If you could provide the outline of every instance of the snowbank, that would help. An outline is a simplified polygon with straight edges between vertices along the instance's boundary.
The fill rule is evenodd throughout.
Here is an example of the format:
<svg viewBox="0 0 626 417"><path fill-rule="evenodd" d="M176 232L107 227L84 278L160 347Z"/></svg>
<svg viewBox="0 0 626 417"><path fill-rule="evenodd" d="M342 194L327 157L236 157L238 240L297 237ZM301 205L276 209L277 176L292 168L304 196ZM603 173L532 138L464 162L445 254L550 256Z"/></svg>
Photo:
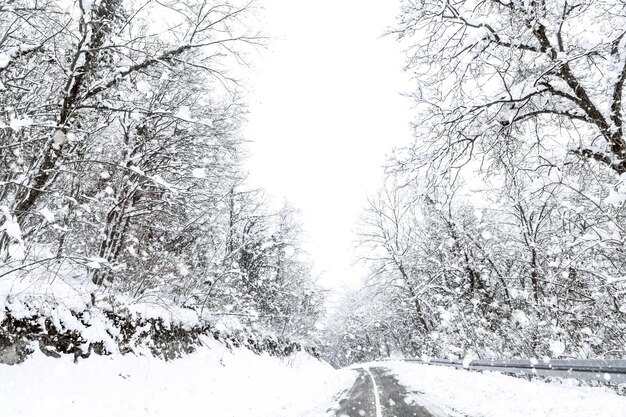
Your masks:
<svg viewBox="0 0 626 417"><path fill-rule="evenodd" d="M84 277L57 279L44 278L30 273L18 278L0 278L0 363L20 363L37 347L48 355L72 354L77 358L89 357L93 351L99 354L114 354L131 352L156 356L166 359L174 359L194 351L200 343L200 335L212 336L230 347L245 347L257 353L267 352L275 356L287 356L293 352L303 350L316 355L315 349L276 335L253 323L245 327L236 318L205 313L201 314L202 309L183 308L164 298L158 303L139 302L124 294L94 285Z"/></svg>
<svg viewBox="0 0 626 417"><path fill-rule="evenodd" d="M538 380L527 380L490 372L480 373L444 367L402 362L383 362L376 365L388 368L398 376L399 382L418 394L412 395L411 399L428 408L441 409L443 415L463 415L487 417L587 417L591 416L614 417L622 417L626 415L626 399L605 388L580 387L568 384L566 379L563 384L545 382Z"/></svg>
<svg viewBox="0 0 626 417"><path fill-rule="evenodd" d="M332 405L334 396L353 384L354 376L349 370L338 371L302 352L283 359L266 355L257 355L246 349L228 350L224 345L209 338L203 338L204 346L188 356L168 362L149 356L142 357L133 355L92 356L75 364L70 354L58 360L37 353L23 364L12 366L0 365L0 401L1 415L9 417L22 417L56 416L71 417L97 416L138 417L147 416L286 417L323 416Z"/></svg>

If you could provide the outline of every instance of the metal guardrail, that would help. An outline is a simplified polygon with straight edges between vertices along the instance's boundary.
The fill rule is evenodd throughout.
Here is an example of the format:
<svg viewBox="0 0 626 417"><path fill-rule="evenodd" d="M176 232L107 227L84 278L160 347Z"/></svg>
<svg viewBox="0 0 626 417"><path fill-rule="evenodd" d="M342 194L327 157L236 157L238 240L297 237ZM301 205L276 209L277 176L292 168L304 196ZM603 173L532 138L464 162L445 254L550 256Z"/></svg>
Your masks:
<svg viewBox="0 0 626 417"><path fill-rule="evenodd" d="M522 359L500 360L474 360L466 362L460 360L432 359L425 361L418 359L405 359L405 361L419 362L432 365L449 366L470 370L493 371L517 375L558 377L588 380L596 380L615 383L626 383L626 360L592 359L587 360L571 359L532 360Z"/></svg>

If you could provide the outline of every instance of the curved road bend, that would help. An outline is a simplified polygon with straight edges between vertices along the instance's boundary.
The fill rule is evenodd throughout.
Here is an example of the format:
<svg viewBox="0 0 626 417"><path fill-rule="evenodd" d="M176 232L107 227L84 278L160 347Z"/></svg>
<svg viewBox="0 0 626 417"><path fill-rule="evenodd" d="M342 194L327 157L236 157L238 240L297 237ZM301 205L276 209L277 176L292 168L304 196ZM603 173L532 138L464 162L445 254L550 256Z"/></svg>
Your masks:
<svg viewBox="0 0 626 417"><path fill-rule="evenodd" d="M386 368L358 368L359 375L353 386L348 392L346 397L340 400L339 407L336 411L336 417L436 417L432 413L410 400L409 393Z"/></svg>

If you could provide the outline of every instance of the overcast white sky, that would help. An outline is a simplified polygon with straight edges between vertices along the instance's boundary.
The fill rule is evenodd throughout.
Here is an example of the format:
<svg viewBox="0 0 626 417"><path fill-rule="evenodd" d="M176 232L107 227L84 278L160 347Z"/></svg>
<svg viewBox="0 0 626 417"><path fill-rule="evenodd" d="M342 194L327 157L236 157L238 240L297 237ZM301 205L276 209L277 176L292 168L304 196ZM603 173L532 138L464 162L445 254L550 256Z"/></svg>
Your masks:
<svg viewBox="0 0 626 417"><path fill-rule="evenodd" d="M266 7L264 16L266 32L274 38L270 49L256 65L256 73L250 83L254 89L246 135L252 142L248 167L253 185L264 187L274 199L280 201L284 198L303 213L301 217L307 237L305 248L310 254L321 277L321 283L328 288L341 288L344 283L352 285L359 281L360 269L352 266L354 230L368 194L375 192L383 176L382 166L393 146L410 141L410 100L399 95L410 90L408 76L402 72L404 60L400 47L392 37L381 37L389 26L394 25L400 2L393 0L263 0Z"/></svg>

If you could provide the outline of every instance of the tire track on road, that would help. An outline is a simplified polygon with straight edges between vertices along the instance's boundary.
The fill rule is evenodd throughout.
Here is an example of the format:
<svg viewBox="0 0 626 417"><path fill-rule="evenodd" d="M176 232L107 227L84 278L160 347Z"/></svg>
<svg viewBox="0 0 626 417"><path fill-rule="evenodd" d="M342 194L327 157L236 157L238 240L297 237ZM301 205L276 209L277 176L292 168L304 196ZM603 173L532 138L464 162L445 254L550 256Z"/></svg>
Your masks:
<svg viewBox="0 0 626 417"><path fill-rule="evenodd" d="M376 368L358 368L359 375L354 384L345 397L339 401L339 406L335 411L336 417L441 417L440 413L435 414L423 406L415 403L414 398L415 393L410 392L398 382L397 378L385 368L376 367Z"/></svg>

